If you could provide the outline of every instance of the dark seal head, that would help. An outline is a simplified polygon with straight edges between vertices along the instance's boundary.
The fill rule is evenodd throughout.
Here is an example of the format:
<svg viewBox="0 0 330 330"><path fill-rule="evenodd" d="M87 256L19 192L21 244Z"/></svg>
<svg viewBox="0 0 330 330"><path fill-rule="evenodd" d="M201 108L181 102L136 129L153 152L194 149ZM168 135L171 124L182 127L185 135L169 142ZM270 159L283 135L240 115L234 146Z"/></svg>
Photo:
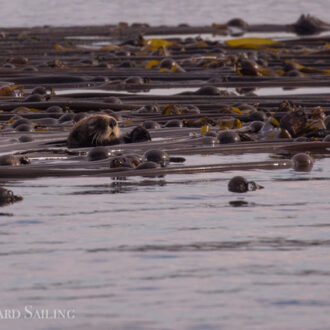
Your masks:
<svg viewBox="0 0 330 330"><path fill-rule="evenodd" d="M238 70L241 75L246 76L261 76L261 74L259 71L259 67L257 63L255 61L247 59L242 59L238 64Z"/></svg>
<svg viewBox="0 0 330 330"><path fill-rule="evenodd" d="M142 125L144 128L149 129L160 129L160 124L157 122L150 120L146 120L148 121L144 121Z"/></svg>
<svg viewBox="0 0 330 330"><path fill-rule="evenodd" d="M253 181L246 181L248 180L241 176L235 176L229 181L228 186L228 190L232 192L243 193L250 191L254 191L258 189L263 189L263 186L259 185Z"/></svg>
<svg viewBox="0 0 330 330"><path fill-rule="evenodd" d="M150 169L159 168L160 166L160 164L152 161L147 161L136 167L137 170L146 169Z"/></svg>
<svg viewBox="0 0 330 330"><path fill-rule="evenodd" d="M304 15L302 14L297 21L293 24L292 25L295 32L299 35L308 35L315 34L319 33L323 31L327 24L324 23L324 22L317 18L310 15Z"/></svg>
<svg viewBox="0 0 330 330"><path fill-rule="evenodd" d="M119 168L130 169L136 167L136 164L132 158L123 156L118 156L110 158L110 168L114 169Z"/></svg>
<svg viewBox="0 0 330 330"><path fill-rule="evenodd" d="M156 149L150 149L152 150L148 150L144 155L145 159L149 162L153 162L157 163L162 167L166 167L169 163L169 158L168 154L164 151Z"/></svg>
<svg viewBox="0 0 330 330"><path fill-rule="evenodd" d="M131 132L125 136L124 137L124 142L127 143L131 143L144 142L151 141L151 137L149 132L148 131L148 130L141 126L136 126Z"/></svg>
<svg viewBox="0 0 330 330"><path fill-rule="evenodd" d="M0 207L8 205L8 204L23 200L23 197L14 195L13 192L2 187L0 187Z"/></svg>
<svg viewBox="0 0 330 330"><path fill-rule="evenodd" d="M93 148L89 151L87 155L87 159L90 161L95 161L99 160L106 159L108 158L110 154L107 148L103 146L99 146L94 148Z"/></svg>
<svg viewBox="0 0 330 330"><path fill-rule="evenodd" d="M16 166L20 165L19 161L15 156L11 155L4 155L0 156L0 166Z"/></svg>
<svg viewBox="0 0 330 330"><path fill-rule="evenodd" d="M221 95L220 94L220 92L218 88L214 86L209 85L207 86L203 86L198 89L198 90L194 92L194 94L199 95L217 96Z"/></svg>
<svg viewBox="0 0 330 330"><path fill-rule="evenodd" d="M243 30L247 30L249 28L249 24L242 19L240 18L234 18L230 20L227 23L228 26L235 27L239 28Z"/></svg>
<svg viewBox="0 0 330 330"><path fill-rule="evenodd" d="M30 164L31 162L26 156L16 157L12 155L3 155L1 156L0 157L0 166L16 166Z"/></svg>
<svg viewBox="0 0 330 330"><path fill-rule="evenodd" d="M292 157L292 166L295 171L302 172L308 172L312 170L313 164L314 163L312 158L309 154L303 153L298 153Z"/></svg>
<svg viewBox="0 0 330 330"><path fill-rule="evenodd" d="M226 131L221 131L218 135L218 137L219 143L223 144L230 143L235 143L240 142L240 137L236 132L229 130L224 130Z"/></svg>
<svg viewBox="0 0 330 330"><path fill-rule="evenodd" d="M116 119L111 116L98 114L86 117L77 122L73 127L71 131L67 140L67 146L71 148L88 147L104 145L112 145L120 142L120 130Z"/></svg>

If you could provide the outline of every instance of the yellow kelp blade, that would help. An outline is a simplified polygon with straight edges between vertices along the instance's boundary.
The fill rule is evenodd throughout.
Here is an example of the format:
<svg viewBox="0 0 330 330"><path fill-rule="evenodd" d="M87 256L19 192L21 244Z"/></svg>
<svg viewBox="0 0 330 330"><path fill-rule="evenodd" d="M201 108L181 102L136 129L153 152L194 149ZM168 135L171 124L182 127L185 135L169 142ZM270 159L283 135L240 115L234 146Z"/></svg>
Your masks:
<svg viewBox="0 0 330 330"><path fill-rule="evenodd" d="M43 112L43 110L35 108L29 108L29 111L34 112Z"/></svg>
<svg viewBox="0 0 330 330"><path fill-rule="evenodd" d="M319 130L326 129L326 127L323 121L321 120L314 120L308 123L307 123L304 129L305 132L317 131Z"/></svg>
<svg viewBox="0 0 330 330"><path fill-rule="evenodd" d="M306 73L324 73L328 74L330 73L330 69L321 69L308 66L299 65L299 68L301 72Z"/></svg>
<svg viewBox="0 0 330 330"><path fill-rule="evenodd" d="M192 46L195 47L207 47L208 45L208 43L204 41L200 42L198 42L193 44Z"/></svg>
<svg viewBox="0 0 330 330"><path fill-rule="evenodd" d="M276 119L273 117L271 117L270 120L271 124L276 127L280 127L280 122Z"/></svg>
<svg viewBox="0 0 330 330"><path fill-rule="evenodd" d="M241 122L237 117L234 121L233 127L234 129L238 129L242 128L242 123Z"/></svg>
<svg viewBox="0 0 330 330"><path fill-rule="evenodd" d="M20 89L24 90L24 87L16 84L9 86L10 90Z"/></svg>
<svg viewBox="0 0 330 330"><path fill-rule="evenodd" d="M145 41L145 46L147 46L149 50L157 50L162 47L170 47L174 45L176 43L163 39L150 39Z"/></svg>
<svg viewBox="0 0 330 330"><path fill-rule="evenodd" d="M330 73L330 69L322 69L309 66L302 65L295 61L285 61L285 63L294 63L299 70L303 73Z"/></svg>
<svg viewBox="0 0 330 330"><path fill-rule="evenodd" d="M10 86L4 86L0 87L0 96L14 96L15 94L15 90L21 91L20 92L20 94L23 94L24 92L24 88L22 86L18 85L12 85ZM19 94L18 96L20 96Z"/></svg>
<svg viewBox="0 0 330 330"><path fill-rule="evenodd" d="M145 69L150 69L156 67L160 64L160 61L158 60L151 60L145 65Z"/></svg>
<svg viewBox="0 0 330 330"><path fill-rule="evenodd" d="M271 39L265 38L241 38L237 39L234 39L225 41L225 43L229 46L233 48L241 48L258 49L263 48L270 45L280 44L280 42Z"/></svg>
<svg viewBox="0 0 330 330"><path fill-rule="evenodd" d="M179 114L181 113L177 106L173 104L168 104L164 106L162 110L162 114L165 115L172 115Z"/></svg>
<svg viewBox="0 0 330 330"><path fill-rule="evenodd" d="M122 122L123 125L130 126L134 125L134 122L131 120L126 120Z"/></svg>
<svg viewBox="0 0 330 330"><path fill-rule="evenodd" d="M210 126L206 124L205 126L204 124L201 128L201 135L203 136L210 131Z"/></svg>
<svg viewBox="0 0 330 330"><path fill-rule="evenodd" d="M212 23L211 26L213 28L222 30L226 30L228 27L227 25L221 24Z"/></svg>
<svg viewBox="0 0 330 330"><path fill-rule="evenodd" d="M68 51L74 49L71 47L65 47L59 44L55 44L54 48L56 49L54 50L61 51Z"/></svg>
<svg viewBox="0 0 330 330"><path fill-rule="evenodd" d="M170 71L173 72L186 72L181 66L175 63L173 63Z"/></svg>
<svg viewBox="0 0 330 330"><path fill-rule="evenodd" d="M231 107L231 110L236 113L238 114L242 114L242 111L237 107Z"/></svg>
<svg viewBox="0 0 330 330"><path fill-rule="evenodd" d="M107 45L103 46L99 49L102 51L111 51L119 49L120 47L116 45Z"/></svg>
<svg viewBox="0 0 330 330"><path fill-rule="evenodd" d="M55 44L54 48L56 49L54 50L61 50L61 51L66 49L62 46L58 44Z"/></svg>
<svg viewBox="0 0 330 330"><path fill-rule="evenodd" d="M258 68L259 72L264 76L269 76L284 75L284 70L278 69L280 70L269 69L271 68L266 68L262 66L259 65Z"/></svg>
<svg viewBox="0 0 330 330"><path fill-rule="evenodd" d="M218 130L235 129L241 128L242 126L241 122L239 119L235 118L232 117L232 118L223 119L219 120L219 121L216 126L218 127Z"/></svg>

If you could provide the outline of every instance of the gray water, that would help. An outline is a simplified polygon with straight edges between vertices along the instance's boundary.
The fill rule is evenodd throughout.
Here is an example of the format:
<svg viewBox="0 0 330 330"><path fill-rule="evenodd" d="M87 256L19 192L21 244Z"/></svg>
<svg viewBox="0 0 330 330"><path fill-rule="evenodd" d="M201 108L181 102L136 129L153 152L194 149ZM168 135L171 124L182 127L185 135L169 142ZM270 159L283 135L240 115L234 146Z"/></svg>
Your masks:
<svg viewBox="0 0 330 330"><path fill-rule="evenodd" d="M113 180L109 178L48 178L20 181L5 181L5 187L24 197L22 202L1 208L0 225L1 294L0 307L0 329L300 329L330 329L330 265L329 261L330 247L329 194L330 158L317 158L310 173L295 172L291 169L274 170L238 171L189 175L169 175L162 178L130 178L126 180ZM329 9L329 1L171 1L59 1L14 1L3 3L0 13L0 26L10 26L104 24L122 21L141 21L153 24L175 24L186 22L194 25L225 21L234 16L245 17L248 22L271 22L287 23L296 20L300 13L310 13L326 20ZM270 160L270 154L253 154L231 155L187 156L186 165ZM242 195L228 192L227 183L235 175L242 175L263 185L265 189ZM10 319L1 317L7 310L14 310L21 316ZM241 207L233 207L231 201L246 201ZM68 314L51 319L58 310ZM41 319L41 311L48 311L49 315Z"/></svg>
<svg viewBox="0 0 330 330"><path fill-rule="evenodd" d="M122 181L103 178L43 179L7 183L7 187L24 196L23 202L1 209L7 215L0 216L1 254L2 267L0 287L2 308L17 308L22 314L21 319L0 321L1 329L24 329L221 329L272 329L327 329L330 323L329 310L330 266L327 261L330 250L329 196L330 158L316 160L312 173L299 173L289 169L269 171L264 170L245 172L238 171L180 176L175 175L151 179L137 177ZM187 157L187 164L239 162L270 159L268 154L227 156L215 155ZM265 189L243 195L227 192L227 181L234 175L242 175L263 185ZM70 310L74 312L74 319L40 320L36 314L34 319L23 319L25 308L36 310ZM232 207L230 201L246 201L243 207Z"/></svg>
<svg viewBox="0 0 330 330"><path fill-rule="evenodd" d="M164 1L156 0L72 0L15 0L7 1L1 0L0 26L20 26L53 25L58 26L115 24L121 21L130 22L145 22L153 25L168 24L176 25L180 23L187 23L192 25L209 24L213 22L223 23L234 17L241 17L250 23L291 23L297 20L300 14L310 14L329 21L330 2L326 0L315 0L311 1L303 0L207 0L200 1L192 0L168 0Z"/></svg>

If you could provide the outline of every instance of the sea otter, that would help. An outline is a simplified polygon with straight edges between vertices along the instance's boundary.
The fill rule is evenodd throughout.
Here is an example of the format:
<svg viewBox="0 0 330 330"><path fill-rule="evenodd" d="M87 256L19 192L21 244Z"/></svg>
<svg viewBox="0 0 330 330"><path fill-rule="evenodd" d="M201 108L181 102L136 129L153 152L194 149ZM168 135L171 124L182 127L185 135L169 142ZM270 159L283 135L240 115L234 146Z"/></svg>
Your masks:
<svg viewBox="0 0 330 330"><path fill-rule="evenodd" d="M117 121L111 116L98 114L89 116L82 119L75 124L72 129L67 140L67 146L71 148L86 147L96 146L103 145L110 145L115 144L120 142L120 130Z"/></svg>
<svg viewBox="0 0 330 330"><path fill-rule="evenodd" d="M121 137L121 132L116 119L112 116L101 114L95 114L83 118L74 125L67 139L67 146L71 148L77 148L98 146L111 145L122 143L128 143L150 141L151 139L149 132L144 127L140 126L135 127L131 132Z"/></svg>

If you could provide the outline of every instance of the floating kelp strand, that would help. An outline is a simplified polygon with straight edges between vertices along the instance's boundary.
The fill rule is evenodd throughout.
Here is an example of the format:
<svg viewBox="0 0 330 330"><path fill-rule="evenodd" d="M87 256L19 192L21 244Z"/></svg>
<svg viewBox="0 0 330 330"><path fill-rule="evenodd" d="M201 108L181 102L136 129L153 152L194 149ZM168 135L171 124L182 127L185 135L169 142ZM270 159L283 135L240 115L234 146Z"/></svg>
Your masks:
<svg viewBox="0 0 330 330"><path fill-rule="evenodd" d="M263 169L265 170L282 169L291 168L292 164L291 160L284 161L280 160L278 161L260 162L242 163L220 164L189 166L160 168L141 169L135 170L128 170L119 168L117 169L101 169L97 170L93 169L56 169L56 165L54 168L33 167L25 167L18 171L14 168L8 167L4 167L0 168L0 178L17 179L43 177L64 177L81 176L85 175L92 176L122 177L141 176L157 176L171 174L197 174L205 172L218 172L240 170L238 171L247 170Z"/></svg>
<svg viewBox="0 0 330 330"><path fill-rule="evenodd" d="M312 153L320 154L329 153L330 143L328 142L310 142L306 143L280 142L266 142L251 143L247 142L243 143L227 145L219 145L211 147L203 146L199 148L197 144L195 147L191 147L191 144L187 146L187 142L183 143L180 149L180 144L177 140L175 143L169 144L163 144L155 143L151 144L147 143L136 144L135 147L121 145L121 147L125 147L125 149L120 148L116 149L110 148L111 153L126 152L130 152L139 150L141 154L151 148L162 146L163 150L167 151L169 155L181 155L204 154L213 154L220 153L224 154L247 153L251 152L256 153L267 153L271 152L275 153L290 152L298 152L308 150ZM52 154L64 154L69 155L62 158L68 161L62 164L57 165L69 169L71 161L81 160L83 159L81 155L86 155L89 149L86 149L74 151L63 149L34 149L21 152L16 152L17 155L27 155L32 159L38 160L38 154L47 154L47 156L53 157ZM82 168L87 167L93 167L93 164L100 164L95 162L82 161L74 164L74 167ZM73 157L69 158L68 156L73 156L75 155L80 156L77 158ZM44 167L48 167L48 164L43 164ZM35 155L33 159L30 154ZM51 168L54 165L50 164Z"/></svg>
<svg viewBox="0 0 330 330"><path fill-rule="evenodd" d="M271 152L276 153L285 150L289 150L298 152L303 150L307 150L312 153L329 153L330 147L330 142L284 142L262 141L258 142L249 142L239 143L227 145L218 145L211 148L210 147L194 148L186 148L168 149L166 150L169 155L182 155L212 153L233 153L231 154L237 153L258 152L267 153Z"/></svg>
<svg viewBox="0 0 330 330"><path fill-rule="evenodd" d="M131 105L107 104L102 102L82 101L49 101L47 102L20 102L19 105L21 106L42 109L46 109L51 106L55 105L74 110L74 111L79 112L89 111L94 109L97 110L107 109L112 108L110 109L117 111L131 109L136 109L136 107ZM10 111L16 108L18 103L0 103L0 109L6 111Z"/></svg>

